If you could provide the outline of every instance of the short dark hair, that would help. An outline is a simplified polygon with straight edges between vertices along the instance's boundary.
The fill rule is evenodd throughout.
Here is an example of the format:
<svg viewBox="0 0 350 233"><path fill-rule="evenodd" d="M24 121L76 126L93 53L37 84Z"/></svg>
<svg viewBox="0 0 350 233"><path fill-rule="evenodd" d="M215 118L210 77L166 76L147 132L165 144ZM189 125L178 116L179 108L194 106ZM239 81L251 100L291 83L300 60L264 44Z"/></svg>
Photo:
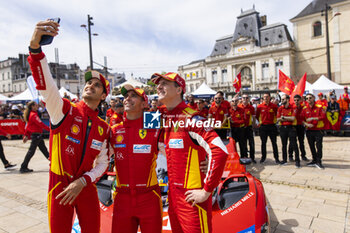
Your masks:
<svg viewBox="0 0 350 233"><path fill-rule="evenodd" d="M301 99L301 96L297 94L294 96L294 98Z"/></svg>
<svg viewBox="0 0 350 233"><path fill-rule="evenodd" d="M268 91L268 93L263 93L264 96L266 94L271 97L271 95Z"/></svg>
<svg viewBox="0 0 350 233"><path fill-rule="evenodd" d="M222 91L218 91L216 94L216 95L219 94L222 96L224 96L224 93Z"/></svg>
<svg viewBox="0 0 350 233"><path fill-rule="evenodd" d="M309 93L305 95L307 96L311 96L315 98L315 95L311 94L313 93Z"/></svg>
<svg viewBox="0 0 350 233"><path fill-rule="evenodd" d="M286 94L284 96L287 98L285 99L290 99L290 96Z"/></svg>

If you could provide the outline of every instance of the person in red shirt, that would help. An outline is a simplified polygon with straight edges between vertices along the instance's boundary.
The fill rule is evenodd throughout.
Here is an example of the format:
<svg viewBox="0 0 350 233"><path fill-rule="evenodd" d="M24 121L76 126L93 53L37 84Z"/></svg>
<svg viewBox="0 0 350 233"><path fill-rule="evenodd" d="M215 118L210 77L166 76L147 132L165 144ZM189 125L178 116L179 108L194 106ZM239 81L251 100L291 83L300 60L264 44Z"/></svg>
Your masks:
<svg viewBox="0 0 350 233"><path fill-rule="evenodd" d="M277 140L277 135L278 133L276 125L276 120L278 106L270 102L270 97L271 99L270 93L265 93L263 96L263 103L257 106L256 116L259 121L260 125L259 129L259 133L261 140L261 147L262 155L260 163L264 163L266 159L266 148L267 138L270 137L272 145L275 162L277 164L281 164L278 153Z"/></svg>
<svg viewBox="0 0 350 233"><path fill-rule="evenodd" d="M155 111L159 110L158 104L158 100L156 99L152 99L151 104L151 109L150 107L148 111L151 112L157 112Z"/></svg>
<svg viewBox="0 0 350 233"><path fill-rule="evenodd" d="M47 60L41 49L40 42L43 35L57 36L59 24L51 20L46 20L37 23L31 38L29 49L30 53L28 60L37 89L43 97L50 119L50 156L49 185L47 201L48 217L48 225L50 233L71 233L75 212L82 232L87 233L100 233L100 223L101 219L98 195L95 183L101 177L108 167L107 141L109 140L109 127L105 120L98 117L98 105L108 97L110 89L108 80L101 74L94 70L87 71L84 76L85 84L82 93L82 100L76 104L70 102L66 99L61 98L56 83L51 74Z"/></svg>
<svg viewBox="0 0 350 233"><path fill-rule="evenodd" d="M115 101L117 100L113 98L113 99L110 100L110 106L111 106L106 112L106 121L109 125L110 122L110 119L116 110L115 108L117 103L119 102Z"/></svg>
<svg viewBox="0 0 350 233"><path fill-rule="evenodd" d="M315 98L313 94L310 93L306 95L306 100L308 103L308 105L304 107L302 114L303 114L303 123L306 128L306 135L310 149L312 154L312 158L313 158L311 162L306 165L311 166L315 166L320 169L324 169L322 162L323 132L324 126L325 114L322 107L316 105Z"/></svg>
<svg viewBox="0 0 350 233"><path fill-rule="evenodd" d="M197 103L197 110L199 115L206 119L208 118L209 111L207 107L205 105L205 101L203 99L199 99Z"/></svg>
<svg viewBox="0 0 350 233"><path fill-rule="evenodd" d="M27 153L21 165L20 172L23 173L33 172L33 170L28 168L28 165L35 152L38 146L40 150L48 160L49 158L49 153L47 148L43 139L43 130L50 131L49 127L44 124L40 119L38 113L37 113L39 106L35 101L32 101L27 104L27 108L24 112L24 119L26 122L25 133L23 139L23 143L27 142L28 138L31 138L31 143Z"/></svg>
<svg viewBox="0 0 350 233"><path fill-rule="evenodd" d="M226 125L228 114L229 109L223 101L224 101L223 92L219 91L215 96L214 98L214 102L210 108L209 111L208 118L214 118L215 121L220 121L222 126ZM218 128L220 129L215 129L216 133L220 136L221 139L226 139L227 137L227 130L224 128Z"/></svg>
<svg viewBox="0 0 350 233"><path fill-rule="evenodd" d="M250 103L249 97L247 94L243 94L242 97L242 104L237 106L243 108L244 112L245 126L244 124L243 133L243 142L245 150L243 156L247 157L248 148L247 146L249 140L249 154L251 159L253 163L256 163L255 158L255 146L253 128L251 128L256 126L255 109Z"/></svg>
<svg viewBox="0 0 350 233"><path fill-rule="evenodd" d="M119 123L123 121L123 117L124 107L122 103L117 103L115 106L115 110L110 119L109 125L112 126Z"/></svg>
<svg viewBox="0 0 350 233"><path fill-rule="evenodd" d="M5 169L11 169L15 167L16 165L17 164L12 164L6 159L3 148L1 140L0 141L0 158L2 162L4 165ZM5 131L0 128L0 135L4 135L9 139L11 139L11 135L9 134Z"/></svg>
<svg viewBox="0 0 350 233"><path fill-rule="evenodd" d="M171 227L173 233L191 233L212 232L211 220L212 215L211 211L212 205L211 194L220 181L227 158L227 149L218 135L210 127L204 128L197 123L202 123L196 111L188 107L183 100L183 95L186 89L185 81L182 77L175 73L168 73L164 75L156 73L152 75L152 80L157 86L157 92L160 100L166 107L164 114L166 124L170 127L164 127L164 139L167 162L169 182L169 216ZM200 172L199 163L205 160L208 155L208 169L207 173ZM189 121L197 122L194 125L184 124ZM171 122L175 123L170 125Z"/></svg>
<svg viewBox="0 0 350 233"><path fill-rule="evenodd" d="M296 142L296 130L295 126L297 122L296 123L296 118L295 116L296 114L294 110L290 104L290 97L287 95L283 95L281 98L282 107L281 105L278 109L277 118L277 122L281 123L280 124L280 134L282 145L282 156L283 158L282 165L287 164L287 150L288 138L293 151L295 152L295 166L300 169L300 164L299 151Z"/></svg>
<svg viewBox="0 0 350 233"><path fill-rule="evenodd" d="M121 92L124 97L125 115L124 121L111 127L112 136L110 141L114 152L116 161L115 165L116 169L116 195L114 199L114 205L112 221L112 233L131 233L136 232L139 226L142 232L147 233L160 233L162 230L162 204L160 190L155 169L158 152L158 143L160 135L160 129L143 129L143 114L144 110L148 105L148 100L147 96L143 90L129 85L122 86Z"/></svg>
<svg viewBox="0 0 350 233"><path fill-rule="evenodd" d="M188 97L188 102L187 106L193 109L193 110L197 110L198 106L197 107L197 103L195 103L195 99L193 95L191 93Z"/></svg>
<svg viewBox="0 0 350 233"><path fill-rule="evenodd" d="M302 160L306 161L310 161L307 159L306 154L304 142L305 134L305 128L303 124L303 120L302 111L305 104L302 100L301 96L299 95L295 95L294 98L294 104L293 108L295 112L296 122L297 120L296 129L297 136L299 147L300 153ZM289 155L289 160L291 161L295 160L293 158L293 149L290 143L289 145L288 153Z"/></svg>
<svg viewBox="0 0 350 233"><path fill-rule="evenodd" d="M231 102L231 108L230 110L228 119L230 120L231 124L231 133L232 137L235 141L235 142L239 144L241 158L245 157L247 153L246 153L243 142L243 128L245 124L244 114L244 110L240 107L238 107L238 103L239 101L238 97L234 97Z"/></svg>
<svg viewBox="0 0 350 233"><path fill-rule="evenodd" d="M318 95L319 98L316 102L316 104L320 105L323 109L325 112L326 110L328 105L328 101L324 98L324 96L322 92L318 93Z"/></svg>

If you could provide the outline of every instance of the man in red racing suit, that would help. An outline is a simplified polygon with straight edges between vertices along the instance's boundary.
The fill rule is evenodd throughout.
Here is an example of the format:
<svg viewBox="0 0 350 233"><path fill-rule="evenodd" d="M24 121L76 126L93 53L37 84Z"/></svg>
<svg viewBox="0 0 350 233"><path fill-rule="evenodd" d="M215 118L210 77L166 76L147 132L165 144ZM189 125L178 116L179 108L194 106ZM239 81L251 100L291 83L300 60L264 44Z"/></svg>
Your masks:
<svg viewBox="0 0 350 233"><path fill-rule="evenodd" d="M106 146L109 134L107 123L98 117L97 107L101 100L105 99L109 91L108 81L96 71L90 71L85 74L86 83L83 90L82 101L76 104L71 103L67 100L60 97L57 87L51 75L45 55L41 51L39 43L42 35L57 35L59 24L48 20L37 24L31 40L29 49L31 53L28 59L37 88L43 97L50 117L51 128L50 137L50 161L48 203L49 228L51 233L70 233L72 228L74 210L76 212L83 233L100 233L100 216L99 203L96 187L94 183L105 171L108 165L108 158Z"/></svg>
<svg viewBox="0 0 350 233"><path fill-rule="evenodd" d="M143 233L160 233L162 230L162 205L159 185L155 168L158 152L158 142L160 129L143 129L143 112L146 107L147 109L148 99L143 89L135 88L128 84L122 87L121 91L124 96L124 103L126 115L123 121L111 127L112 134L110 144L114 151L116 170L116 189L112 222L112 233L136 233L139 225Z"/></svg>
<svg viewBox="0 0 350 233"><path fill-rule="evenodd" d="M227 156L227 150L220 138L211 127L203 127L205 125L202 117L196 115L196 111L188 107L182 99L185 89L185 81L177 73L169 73L162 75L157 73L152 76L152 80L157 86L157 90L160 101L165 104L166 108L164 117L164 139L168 170L169 184L169 211L168 209L172 232L177 233L183 232L188 233L203 233L212 232L211 221L211 194L213 190L218 184L221 178ZM208 156L208 170L206 174L200 171L199 163L205 160ZM191 120L191 124L187 123Z"/></svg>

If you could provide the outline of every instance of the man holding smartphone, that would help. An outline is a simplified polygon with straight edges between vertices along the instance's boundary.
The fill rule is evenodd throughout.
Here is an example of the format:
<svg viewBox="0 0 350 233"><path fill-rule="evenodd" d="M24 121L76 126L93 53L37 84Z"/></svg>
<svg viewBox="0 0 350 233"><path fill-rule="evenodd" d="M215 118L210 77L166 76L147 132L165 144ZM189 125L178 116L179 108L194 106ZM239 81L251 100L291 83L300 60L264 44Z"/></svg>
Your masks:
<svg viewBox="0 0 350 233"><path fill-rule="evenodd" d="M66 99L61 98L56 85L51 75L45 55L41 50L40 43L43 36L57 36L59 24L51 20L38 22L29 45L30 55L28 59L37 88L43 97L48 112L50 116L50 161L48 203L49 229L51 233L68 233L72 232L73 215L75 210L78 217L80 226L83 233L100 233L100 210L96 187L93 183L104 173L108 165L107 144L109 133L108 124L98 117L98 105L105 99L109 92L109 84L105 77L96 71L88 71L85 75L86 83L84 87L81 101L75 104Z"/></svg>

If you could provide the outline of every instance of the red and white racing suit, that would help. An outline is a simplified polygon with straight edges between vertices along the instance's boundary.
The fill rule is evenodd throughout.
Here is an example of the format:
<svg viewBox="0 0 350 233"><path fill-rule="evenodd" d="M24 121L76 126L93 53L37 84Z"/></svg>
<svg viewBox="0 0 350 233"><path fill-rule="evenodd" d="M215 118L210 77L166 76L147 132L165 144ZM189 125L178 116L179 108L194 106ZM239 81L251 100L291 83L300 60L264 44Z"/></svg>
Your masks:
<svg viewBox="0 0 350 233"><path fill-rule="evenodd" d="M112 134L110 144L114 151L116 168L116 189L112 225L112 233L136 233L139 225L141 229L142 233L157 233L162 231L162 203L160 194L160 190L155 169L158 151L158 147L159 129L143 129L143 117L135 120L129 120L125 117L123 122L113 126L111 130Z"/></svg>
<svg viewBox="0 0 350 233"><path fill-rule="evenodd" d="M98 112L91 109L82 101L76 104L71 103L66 99L62 99L59 94L57 87L51 75L44 53L36 54L31 54L28 59L37 88L43 97L49 114L51 123L50 140L50 162L48 204L49 227L51 233L70 233L72 229L74 209L78 216L80 226L83 233L99 233L100 229L100 213L98 196L96 187L94 183L105 171L108 165L107 144L107 140L109 135L108 126L102 119L98 118ZM56 200L56 196L66 187L72 182L81 177L85 178L87 184L80 193L72 205L59 205L60 199Z"/></svg>
<svg viewBox="0 0 350 233"><path fill-rule="evenodd" d="M182 101L177 107L170 111L165 111L164 120L165 118L164 133L164 139L167 162L169 182L169 214L172 232L177 233L181 232L190 233L206 233L212 231L211 222L211 209L212 203L211 196L204 203L197 204L192 208L192 203L185 202L185 192L194 189L200 189L204 188L207 192L212 192L221 179L227 156L227 149L215 131L209 127L205 128L195 124L185 125L187 120L191 120L196 121L197 117L201 122L201 117L196 115L196 111L190 108ZM207 158L208 156L208 172L205 174L201 172L199 164Z"/></svg>

